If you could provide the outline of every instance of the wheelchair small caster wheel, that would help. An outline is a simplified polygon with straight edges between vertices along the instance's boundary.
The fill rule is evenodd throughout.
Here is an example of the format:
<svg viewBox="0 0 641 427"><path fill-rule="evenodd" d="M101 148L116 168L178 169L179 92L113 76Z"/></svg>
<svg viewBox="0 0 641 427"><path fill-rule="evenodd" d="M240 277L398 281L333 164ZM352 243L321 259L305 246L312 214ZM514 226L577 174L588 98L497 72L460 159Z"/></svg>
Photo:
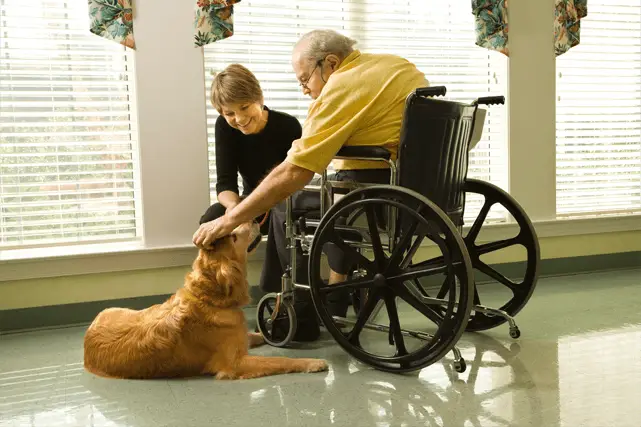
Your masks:
<svg viewBox="0 0 641 427"><path fill-rule="evenodd" d="M461 358L460 360L454 362L453 365L454 370L459 373L464 373L466 370L466 364L465 360Z"/></svg>
<svg viewBox="0 0 641 427"><path fill-rule="evenodd" d="M279 311L274 320L270 319L276 308L276 303L278 294L274 293L269 293L260 300L257 309L257 324L259 332L263 335L266 343L275 347L284 347L291 343L296 332L296 315L293 306L290 301L282 297L280 304Z"/></svg>
<svg viewBox="0 0 641 427"><path fill-rule="evenodd" d="M510 328L509 333L510 337L514 339L518 339L521 335L520 331L518 327L513 327L515 328Z"/></svg>

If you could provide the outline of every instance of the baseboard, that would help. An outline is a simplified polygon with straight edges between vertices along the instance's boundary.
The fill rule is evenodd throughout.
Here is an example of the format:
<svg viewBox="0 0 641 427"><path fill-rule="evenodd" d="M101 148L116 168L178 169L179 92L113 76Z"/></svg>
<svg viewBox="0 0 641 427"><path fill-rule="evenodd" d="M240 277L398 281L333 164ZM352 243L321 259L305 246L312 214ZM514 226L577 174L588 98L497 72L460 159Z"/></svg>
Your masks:
<svg viewBox="0 0 641 427"><path fill-rule="evenodd" d="M564 276L578 274L583 274L613 270L623 270L628 269L641 268L641 251L620 253L594 255L584 256L541 260L539 271L539 278ZM513 263L496 264L491 266L497 271L509 278L522 278L525 266L525 262L511 262ZM483 283L492 282L493 280L484 274L475 270L475 279L477 283Z"/></svg>
<svg viewBox="0 0 641 427"><path fill-rule="evenodd" d="M86 324L90 323L101 310L114 306L135 309L142 309L165 301L170 295L152 295L125 299L95 301L60 305L4 310L0 310L0 335L10 332ZM622 253L542 260L540 270L539 277L546 277L635 268L641 267L641 251ZM494 265L495 269L508 277L517 277L524 266L521 262ZM263 292L253 285L250 289L253 306L262 297ZM489 281L488 277L477 277L477 282ZM250 306L248 313L249 318L252 311Z"/></svg>
<svg viewBox="0 0 641 427"><path fill-rule="evenodd" d="M593 255L576 257L549 259L542 260L539 272L539 277L550 277L577 274L582 274L602 271L641 268L641 251L619 253ZM515 262L511 263L501 264L496 269L509 277L522 271L523 262Z"/></svg>
<svg viewBox="0 0 641 427"><path fill-rule="evenodd" d="M0 335L20 331L38 330L58 327L88 325L95 318L98 313L107 308L114 307L120 307L140 310L166 301L172 294L144 296L122 299L105 300L66 304L6 310L0 310ZM258 287L252 286L250 292L252 302L249 306L248 319L253 317L252 313L257 303L264 294Z"/></svg>

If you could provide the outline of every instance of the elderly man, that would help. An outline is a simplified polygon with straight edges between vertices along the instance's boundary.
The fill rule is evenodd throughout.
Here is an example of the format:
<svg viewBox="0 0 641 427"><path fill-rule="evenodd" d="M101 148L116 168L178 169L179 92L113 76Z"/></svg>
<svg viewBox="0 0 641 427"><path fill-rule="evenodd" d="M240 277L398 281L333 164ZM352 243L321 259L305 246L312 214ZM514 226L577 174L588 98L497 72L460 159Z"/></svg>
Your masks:
<svg viewBox="0 0 641 427"><path fill-rule="evenodd" d="M355 41L332 30L316 30L304 35L294 47L292 58L293 69L304 93L315 101L310 105L301 139L295 141L285 161L272 170L250 196L217 220L202 225L194 235L193 242L200 247L207 247L216 239L228 234L240 224L257 217L303 188L317 174L326 169L342 146L380 146L389 150L395 159L398 147L405 99L414 89L428 85L425 77L411 62L397 56L384 54L364 54L354 48ZM260 287L266 291L279 291L283 269L289 262L289 253L286 249L284 227L284 202L272 212L271 226L275 237L275 247L268 247ZM375 183L389 183L389 169L385 163L372 161L334 160L334 166L337 172L333 179ZM297 313L300 322L295 339L299 341L311 341L319 336L319 326L312 306L307 300L298 298ZM331 268L330 283L344 281L348 272L340 254L327 254ZM332 311L337 315L344 315L347 309L347 301L338 301L338 306ZM296 282L307 280L299 274L307 267L301 261L302 269L296 273ZM309 198L305 198L305 208L311 208ZM319 195L314 194L319 205ZM295 200L295 208L301 204Z"/></svg>

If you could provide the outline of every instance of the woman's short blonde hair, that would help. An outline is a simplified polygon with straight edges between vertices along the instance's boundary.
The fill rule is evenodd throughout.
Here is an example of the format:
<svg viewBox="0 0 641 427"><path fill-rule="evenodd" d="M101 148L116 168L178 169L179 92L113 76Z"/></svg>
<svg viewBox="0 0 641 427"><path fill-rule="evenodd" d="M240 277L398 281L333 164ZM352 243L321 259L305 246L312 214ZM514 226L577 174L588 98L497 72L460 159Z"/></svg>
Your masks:
<svg viewBox="0 0 641 427"><path fill-rule="evenodd" d="M264 99L262 90L258 81L254 74L247 68L239 64L231 64L226 68L215 76L211 86L211 102L214 108L220 112L223 106L241 103L252 103L257 102L262 104Z"/></svg>

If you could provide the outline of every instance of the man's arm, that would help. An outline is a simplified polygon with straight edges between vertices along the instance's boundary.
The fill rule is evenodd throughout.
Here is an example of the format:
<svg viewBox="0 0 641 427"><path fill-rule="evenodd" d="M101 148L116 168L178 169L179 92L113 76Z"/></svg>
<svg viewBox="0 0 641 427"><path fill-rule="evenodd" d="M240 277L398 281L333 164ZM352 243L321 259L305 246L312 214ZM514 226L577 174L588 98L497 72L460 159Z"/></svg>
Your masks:
<svg viewBox="0 0 641 427"><path fill-rule="evenodd" d="M252 193L240 203L230 210L222 217L208 223L202 224L193 237L193 242L196 246L205 248L210 246L215 240L231 233L238 225L251 220L264 213L280 202L305 186L314 177L314 172L285 161L272 170Z"/></svg>
<svg viewBox="0 0 641 427"><path fill-rule="evenodd" d="M255 190L244 200L231 210L229 216L232 223L237 225L251 220L264 213L309 183L314 176L314 172L284 161L275 168L266 176Z"/></svg>
<svg viewBox="0 0 641 427"><path fill-rule="evenodd" d="M207 247L215 240L230 233L240 224L251 220L262 214L298 190L302 189L313 177L315 172L321 173L329 164L334 156L350 137L360 120L360 114L354 111L353 105L340 109L331 104L316 101L311 107L303 131L303 136L293 144L286 160L274 169L246 199L217 220L202 225L194 235L193 241L196 246Z"/></svg>

